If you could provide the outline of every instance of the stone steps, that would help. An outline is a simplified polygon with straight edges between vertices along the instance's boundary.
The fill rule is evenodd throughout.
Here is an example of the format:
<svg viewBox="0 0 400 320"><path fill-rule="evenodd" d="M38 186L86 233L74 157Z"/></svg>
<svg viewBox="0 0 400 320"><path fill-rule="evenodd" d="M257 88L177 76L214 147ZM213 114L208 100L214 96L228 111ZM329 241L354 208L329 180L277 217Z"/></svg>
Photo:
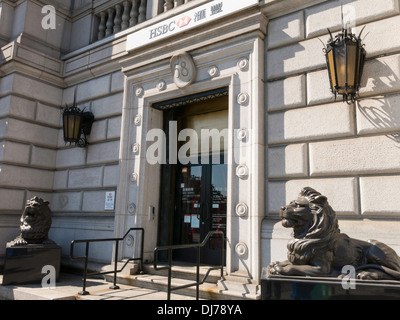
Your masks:
<svg viewBox="0 0 400 320"><path fill-rule="evenodd" d="M204 283L200 287L199 293L200 299L215 300L255 300L260 299L260 290L258 285L253 283L243 274L224 275L221 279L219 270L213 270ZM137 273L137 265L132 265L132 268L128 265L123 271L117 274L117 284L121 284L163 291L165 291L165 299L167 299L168 279L167 270L158 271L154 269L152 265L144 265L142 273ZM194 283L196 278L196 268L191 266L179 265L172 268L171 286L174 287ZM178 294L195 297L196 295L196 285L186 288L171 292ZM200 268L200 281L208 269L207 265ZM103 275L107 281L113 282L113 274ZM103 270L110 270L114 266L107 266ZM122 266L122 263L117 266Z"/></svg>

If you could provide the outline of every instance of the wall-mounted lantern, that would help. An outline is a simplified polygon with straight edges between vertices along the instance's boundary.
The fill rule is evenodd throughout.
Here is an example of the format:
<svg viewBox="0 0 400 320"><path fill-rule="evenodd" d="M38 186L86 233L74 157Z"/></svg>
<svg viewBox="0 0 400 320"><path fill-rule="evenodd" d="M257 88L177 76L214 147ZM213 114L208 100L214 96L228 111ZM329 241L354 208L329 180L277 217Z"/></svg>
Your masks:
<svg viewBox="0 0 400 320"><path fill-rule="evenodd" d="M355 102L358 91L360 87L361 80L366 54L364 47L360 38L364 28L361 31L358 37L349 30L345 29L342 22L342 31L334 39L329 29L330 38L324 51L325 52L331 87L331 91L337 96L338 94L343 96L343 101L350 102L348 101Z"/></svg>
<svg viewBox="0 0 400 320"><path fill-rule="evenodd" d="M86 147L88 144L86 136L90 134L93 121L94 121L94 115L90 112L85 112L76 107L76 90L75 94L73 106L70 107L66 106L63 110L63 128L64 140L65 142L74 143L80 147Z"/></svg>

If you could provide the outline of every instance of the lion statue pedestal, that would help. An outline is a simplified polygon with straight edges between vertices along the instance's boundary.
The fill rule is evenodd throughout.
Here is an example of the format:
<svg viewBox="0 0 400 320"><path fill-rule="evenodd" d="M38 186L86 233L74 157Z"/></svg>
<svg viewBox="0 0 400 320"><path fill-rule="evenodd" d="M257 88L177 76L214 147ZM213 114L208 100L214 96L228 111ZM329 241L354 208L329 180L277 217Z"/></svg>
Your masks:
<svg viewBox="0 0 400 320"><path fill-rule="evenodd" d="M304 280L309 283L316 282L318 277L324 284L328 283L346 288L346 281L351 280L362 286L366 285L368 280L370 285L376 284L381 287L388 283L392 286L397 293L397 298L400 298L400 258L393 249L383 243L376 240L365 241L352 238L340 231L336 214L329 204L327 198L312 188L307 187L302 189L297 199L292 201L287 205L281 208L280 215L284 227L293 229L292 237L287 244L288 252L286 261L274 262L263 270L263 278L287 281L290 276L295 283L302 282L305 287Z"/></svg>
<svg viewBox="0 0 400 320"><path fill-rule="evenodd" d="M51 216L51 211L48 206L49 202L37 197L28 200L20 220L20 235L13 240L7 243L2 285L37 283L41 283L50 268L55 271L55 280L58 281L61 261L61 247L48 238L48 233L52 223Z"/></svg>

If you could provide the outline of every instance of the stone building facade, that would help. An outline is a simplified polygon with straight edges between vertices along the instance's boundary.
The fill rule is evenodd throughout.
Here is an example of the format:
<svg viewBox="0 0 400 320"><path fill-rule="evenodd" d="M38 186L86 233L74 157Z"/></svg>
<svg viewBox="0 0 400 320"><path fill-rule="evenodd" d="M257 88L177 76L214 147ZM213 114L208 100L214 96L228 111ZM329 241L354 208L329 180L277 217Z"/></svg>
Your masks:
<svg viewBox="0 0 400 320"><path fill-rule="evenodd" d="M179 110L178 115L194 101L208 101L207 109L217 101L221 110L226 110L223 120L228 133L224 150L226 162L224 186L224 231L227 237L226 264L228 273L245 275L257 282L260 278L262 267L274 260L284 259L290 231L280 226L278 211L280 207L297 196L302 187L309 186L326 195L339 216L340 230L360 239L376 238L390 245L400 253L399 218L400 180L399 115L400 39L397 31L400 24L400 0L369 0L343 1L357 34L365 25L365 45L367 56L359 99L354 105L336 101L331 93L322 42L328 41L328 28L335 34L341 29L340 1L314 0L169 1L153 0L82 0L78 1L2 0L0 5L0 220L0 256L5 254L5 243L18 234L19 217L27 200L35 194L50 201L54 221L49 236L61 246L67 261L70 241L77 239L122 236L129 227L143 227L145 231L145 260L151 263L155 246L173 241L177 221L171 217L175 207L171 200L176 181L166 177L169 165L149 160L149 150L154 140L147 135L153 129L165 130L168 110ZM87 148L72 147L63 142L61 108L73 103L75 91L78 107L91 111L95 117ZM92 261L107 264L112 260L112 245L93 248ZM138 241L126 241L120 249L120 258L136 256L139 249ZM115 207L105 210L105 195L111 191L115 192ZM197 228L194 214L188 214L180 226ZM51 26L52 12L46 5L55 7L55 27ZM196 117L202 128L210 121ZM182 77L187 66L187 79ZM171 198L165 195L171 188ZM193 208L200 208L200 201Z"/></svg>

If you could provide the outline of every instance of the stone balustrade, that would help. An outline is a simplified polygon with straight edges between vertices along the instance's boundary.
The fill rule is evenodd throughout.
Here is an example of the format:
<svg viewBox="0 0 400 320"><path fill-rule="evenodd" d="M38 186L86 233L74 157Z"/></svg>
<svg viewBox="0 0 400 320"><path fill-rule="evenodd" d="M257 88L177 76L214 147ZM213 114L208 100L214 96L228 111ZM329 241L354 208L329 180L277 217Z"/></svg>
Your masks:
<svg viewBox="0 0 400 320"><path fill-rule="evenodd" d="M97 14L99 21L97 36L97 40L99 40L136 25L146 20L147 6L147 0L125 0ZM162 2L163 12L167 12L167 11L187 3L192 0L158 0Z"/></svg>
<svg viewBox="0 0 400 320"><path fill-rule="evenodd" d="M97 37L97 41L102 39L118 32L134 26L145 21L146 19L147 4L147 0L126 0L122 2L101 12L98 14L99 20L98 32Z"/></svg>
<svg viewBox="0 0 400 320"><path fill-rule="evenodd" d="M164 0L164 12L165 12L178 6L189 2L190 0Z"/></svg>

